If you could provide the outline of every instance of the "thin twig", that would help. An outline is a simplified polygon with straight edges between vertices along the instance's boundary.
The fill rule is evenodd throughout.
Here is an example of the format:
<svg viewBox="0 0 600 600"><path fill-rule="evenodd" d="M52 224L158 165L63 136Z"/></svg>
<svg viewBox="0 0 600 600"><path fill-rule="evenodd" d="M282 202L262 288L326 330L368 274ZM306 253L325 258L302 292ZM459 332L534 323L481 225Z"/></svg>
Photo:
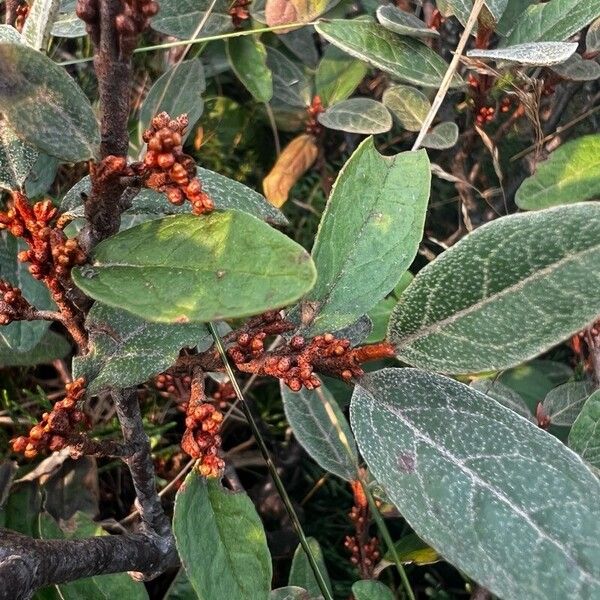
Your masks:
<svg viewBox="0 0 600 600"><path fill-rule="evenodd" d="M463 33L460 39L453 57L447 70L429 111L423 123L412 148L413 152L418 149L432 124L450 86L465 47L478 18L479 13L484 5L484 0L475 0Z"/></svg>

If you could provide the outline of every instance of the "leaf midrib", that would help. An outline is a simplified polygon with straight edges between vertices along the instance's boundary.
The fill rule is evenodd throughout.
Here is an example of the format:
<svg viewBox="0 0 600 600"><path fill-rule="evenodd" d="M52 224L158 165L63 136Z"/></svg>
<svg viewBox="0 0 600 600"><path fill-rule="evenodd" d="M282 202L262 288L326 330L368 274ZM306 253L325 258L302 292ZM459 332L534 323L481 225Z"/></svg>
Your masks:
<svg viewBox="0 0 600 600"><path fill-rule="evenodd" d="M439 332L444 328L488 305L506 296L515 291L519 291L529 284L545 277L564 265L574 261L579 258L593 252L600 250L600 244L597 244L582 251L566 255L558 261L537 271L532 275L524 279L522 279L498 292L489 296L484 299L456 312L453 314L438 321L431 323L412 334L405 337L396 343L396 348L399 351L409 346L415 342L432 334Z"/></svg>

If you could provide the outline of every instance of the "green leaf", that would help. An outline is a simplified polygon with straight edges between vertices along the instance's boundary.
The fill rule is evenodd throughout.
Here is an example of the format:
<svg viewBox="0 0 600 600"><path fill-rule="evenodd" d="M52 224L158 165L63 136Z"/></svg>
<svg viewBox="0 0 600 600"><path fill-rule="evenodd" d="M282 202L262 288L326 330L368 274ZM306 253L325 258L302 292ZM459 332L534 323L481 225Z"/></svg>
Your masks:
<svg viewBox="0 0 600 600"><path fill-rule="evenodd" d="M579 0L552 0L546 3L530 6L518 19L514 28L508 38L506 45L513 45L526 42L543 41L561 41L566 39L583 28L600 15L600 0L587 0L583 3Z"/></svg>
<svg viewBox="0 0 600 600"><path fill-rule="evenodd" d="M386 369L364 377L355 389L351 406L351 420L360 450L371 471L416 533L459 569L505 600L564 598L592 598L600 594L600 507L597 501L600 483L579 457L554 437L482 394L460 383L436 374L410 369Z"/></svg>
<svg viewBox="0 0 600 600"><path fill-rule="evenodd" d="M366 63L351 57L334 45L328 45L318 65L315 76L316 93L326 107L348 98L356 89L367 73L368 69Z"/></svg>
<svg viewBox="0 0 600 600"><path fill-rule="evenodd" d="M48 45L51 30L55 19L58 13L60 5L60 0L35 0L27 16L22 32L22 39L25 44L34 49L40 51L45 51Z"/></svg>
<svg viewBox="0 0 600 600"><path fill-rule="evenodd" d="M278 225L287 225L288 222L283 213L268 202L261 194L234 180L203 168L197 166L196 173L202 183L203 190L211 197L217 210L226 210L233 209L245 212L267 222ZM131 207L123 214L128 215L143 215L160 216L172 214L189 214L190 209L187 205L176 206L168 202L165 194L149 189L143 189L134 199ZM61 203L61 212L67 212L78 217L83 217L83 202L81 194L89 194L91 187L89 176L86 176L68 191Z"/></svg>
<svg viewBox="0 0 600 600"><path fill-rule="evenodd" d="M430 28L420 19L412 13L402 10L392 4L378 6L376 13L377 21L387 29L395 33L411 37L421 38L436 37L440 35L437 30Z"/></svg>
<svg viewBox="0 0 600 600"><path fill-rule="evenodd" d="M310 565L308 558L301 545L298 545L294 554L288 580L288 586L296 586L307 590L311 598L316 598L323 597ZM324 579L325 584L330 593L332 593L332 589L330 580L324 560L321 548L317 540L312 537L307 538L310 550L314 557L320 572Z"/></svg>
<svg viewBox="0 0 600 600"><path fill-rule="evenodd" d="M18 252L25 249L25 243L4 231L0 235L0 278L21 289L24 298L28 300L32 305L41 310L48 310L56 308L45 285L32 277L28 270L28 265L16 259ZM40 341L49 326L49 321L15 321L7 325L0 326L0 341L15 352L26 352L34 348Z"/></svg>
<svg viewBox="0 0 600 600"><path fill-rule="evenodd" d="M266 63L266 49L257 36L244 36L227 40L226 48L229 62L236 76L257 102L268 103L273 95L273 80L271 72Z"/></svg>
<svg viewBox="0 0 600 600"><path fill-rule="evenodd" d="M485 4L495 21L497 22L502 18L503 14L507 7L509 0L485 0Z"/></svg>
<svg viewBox="0 0 600 600"><path fill-rule="evenodd" d="M62 584L56 586L62 600L106 600L110 598L121 598L129 600L148 600L148 595L143 583L134 581L126 572L117 574L101 575L77 580L70 583ZM81 538L107 534L91 518L84 513L80 512L68 523L73 528L67 537L54 519L48 513L41 513L39 521L40 537L46 539Z"/></svg>
<svg viewBox="0 0 600 600"><path fill-rule="evenodd" d="M563 63L571 57L575 52L577 48L577 43L555 42L531 42L494 49L474 49L467 52L468 58L486 59L520 65L537 66L550 66Z"/></svg>
<svg viewBox="0 0 600 600"><path fill-rule="evenodd" d="M100 139L97 122L88 100L82 91L60 66L44 55L23 45L0 43L0 110L20 138L47 153L68 162L76 162L96 157Z"/></svg>
<svg viewBox="0 0 600 600"><path fill-rule="evenodd" d="M319 22L314 26L323 37L349 54L374 66L404 81L426 87L439 87L448 66L436 53L427 46L418 41L397 35L378 24L361 20L332 20ZM460 86L463 81L456 75L453 81L453 87Z"/></svg>
<svg viewBox="0 0 600 600"><path fill-rule="evenodd" d="M536 173L532 176L526 179L517 191L515 201L519 208L526 210L536 210L558 205L582 201L594 198L600 195L600 133L577 138L560 146L550 154L549 158L538 166Z"/></svg>
<svg viewBox="0 0 600 600"><path fill-rule="evenodd" d="M433 127L424 137L421 145L427 148L441 150L450 148L454 146L458 140L459 130L458 126L453 122L442 122Z"/></svg>
<svg viewBox="0 0 600 600"><path fill-rule="evenodd" d="M71 347L65 338L51 331L46 331L39 342L30 350L23 352L16 352L3 342L0 342L0 367L27 366L34 366L40 364L48 364L57 359L63 358L71 351Z"/></svg>
<svg viewBox="0 0 600 600"><path fill-rule="evenodd" d="M436 551L414 534L409 534L397 541L394 545L395 552L402 564L413 564L422 565L433 564L443 559ZM394 564L394 553L390 550L384 555L383 560L390 564Z"/></svg>
<svg viewBox="0 0 600 600"><path fill-rule="evenodd" d="M140 120L143 127L148 127L152 117L163 111L165 111L174 117L186 113L189 119L190 126L194 125L202 115L203 109L202 95L206 87L202 62L198 57L175 65L166 71L153 85L145 99L140 111Z"/></svg>
<svg viewBox="0 0 600 600"><path fill-rule="evenodd" d="M25 190L26 194L30 199L39 196L44 195L48 190L55 179L59 163L58 159L42 152L37 154L37 158L25 182Z"/></svg>
<svg viewBox="0 0 600 600"><path fill-rule="evenodd" d="M318 116L318 121L326 127L351 133L368 134L374 134L383 133L392 128L392 118L386 107L379 102L369 98L352 98L336 103Z"/></svg>
<svg viewBox="0 0 600 600"><path fill-rule="evenodd" d="M299 587L295 586L288 586L276 589L272 591L269 597L269 600L312 600L309 593L305 590Z"/></svg>
<svg viewBox="0 0 600 600"><path fill-rule="evenodd" d="M22 142L7 122L0 117L0 189L11 190L16 190L20 189L36 161L38 153L35 148Z"/></svg>
<svg viewBox="0 0 600 600"><path fill-rule="evenodd" d="M2 526L25 535L36 538L39 537L38 516L41 509L42 499L39 487L36 481L20 481L13 484L9 495L5 503L0 511L0 522Z"/></svg>
<svg viewBox="0 0 600 600"><path fill-rule="evenodd" d="M421 91L411 86L399 85L391 85L384 93L382 99L383 104L387 107L403 128L409 131L418 132L431 107L429 100Z"/></svg>
<svg viewBox="0 0 600 600"><path fill-rule="evenodd" d="M561 64L553 66L552 70L562 78L572 81L592 81L600 78L600 64L595 60L591 60L583 59L580 54L573 54L568 60Z"/></svg>
<svg viewBox="0 0 600 600"><path fill-rule="evenodd" d="M202 479L194 470L187 477L177 494L173 526L180 557L199 600L246 600L251 599L268 600L272 573L271 560L262 523L249 497L244 493L233 493L224 489L218 481Z"/></svg>
<svg viewBox="0 0 600 600"><path fill-rule="evenodd" d="M549 417L552 425L567 426L571 426L575 421L587 399L593 391L594 387L592 383L587 381L579 381L575 382L569 382L556 387L547 394L543 402L544 413Z"/></svg>
<svg viewBox="0 0 600 600"><path fill-rule="evenodd" d="M88 394L95 394L107 387L113 387L117 384L123 387L130 387L144 382L173 365L182 347L194 347L199 344L204 351L212 344L212 339L204 324L180 324L170 325L151 323L121 310L96 302L89 313L86 322L87 329L90 333L90 347L87 354L74 359L73 363L74 377L86 377Z"/></svg>
<svg viewBox="0 0 600 600"><path fill-rule="evenodd" d="M201 36L208 36L229 31L233 29L232 17L227 13L232 3L228 0L216 0L213 7L213 0L160 0L160 11L151 23L152 28L162 33L182 39L189 39L193 37L202 22Z"/></svg>
<svg viewBox="0 0 600 600"><path fill-rule="evenodd" d="M323 215L312 253L318 272L317 283L306 299L313 305L314 321L310 327L311 333L339 330L353 322L372 308L393 289L414 258L421 240L430 184L430 167L425 151L400 153L392 157L383 157L375 148L372 138L367 138L357 149L340 172Z"/></svg>
<svg viewBox="0 0 600 600"><path fill-rule="evenodd" d="M192 321L206 321L247 316L290 304L311 289L315 279L315 267L307 253L297 244L276 230L245 213L232 211L224 213L215 213L199 218L194 215L173 216L147 222L122 232L95 247L90 266L73 269L73 278L77 286L93 298L154 322L177 323Z"/></svg>
<svg viewBox="0 0 600 600"><path fill-rule="evenodd" d="M362 580L360 581L356 581L352 586L352 593L355 599L356 600L394 600L394 595L389 587L380 582L372 580Z"/></svg>
<svg viewBox="0 0 600 600"><path fill-rule="evenodd" d="M324 469L348 481L356 480L358 471L358 457L354 438L344 415L333 396L325 386L312 390L303 389L295 394L282 382L280 386L286 418L292 429L297 440L311 457Z"/></svg>
<svg viewBox="0 0 600 600"><path fill-rule="evenodd" d="M600 389L591 395L585 403L579 415L575 421L570 431L568 440L569 446L583 458L587 462L596 468L600 468Z"/></svg>
<svg viewBox="0 0 600 600"><path fill-rule="evenodd" d="M296 63L277 50L271 47L267 47L267 56L266 63L272 74L273 89L272 104L304 109L311 103L311 86L306 76Z"/></svg>
<svg viewBox="0 0 600 600"><path fill-rule="evenodd" d="M528 406L520 395L514 390L497 379L479 379L471 382L470 386L474 389L486 395L530 421L536 423L537 421L533 416Z"/></svg>
<svg viewBox="0 0 600 600"><path fill-rule="evenodd" d="M13 26L4 24L0 24L0 42L22 43L22 39L21 35Z"/></svg>
<svg viewBox="0 0 600 600"><path fill-rule="evenodd" d="M600 51L600 18L597 18L589 27L587 32L585 41L586 45L586 52L591 54Z"/></svg>
<svg viewBox="0 0 600 600"><path fill-rule="evenodd" d="M600 314L600 273L597 267L597 254L600 247L600 205L585 203L504 217L478 228L421 270L399 301L390 321L389 340L397 346L397 357L412 365L447 373L470 373L506 369L540 354L583 328Z"/></svg>
<svg viewBox="0 0 600 600"><path fill-rule="evenodd" d="M86 34L86 27L84 22L78 18L75 11L76 5L76 0L63 0L60 7L59 12L53 24L51 35L55 37L75 38L85 36Z"/></svg>

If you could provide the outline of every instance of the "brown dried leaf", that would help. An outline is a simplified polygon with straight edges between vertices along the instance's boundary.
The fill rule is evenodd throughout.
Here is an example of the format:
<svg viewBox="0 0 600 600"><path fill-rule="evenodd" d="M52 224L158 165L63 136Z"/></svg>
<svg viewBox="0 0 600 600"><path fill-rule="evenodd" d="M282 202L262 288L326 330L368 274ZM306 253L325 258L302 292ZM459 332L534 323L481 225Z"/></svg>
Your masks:
<svg viewBox="0 0 600 600"><path fill-rule="evenodd" d="M307 134L301 134L295 138L286 146L268 175L263 181L264 195L270 203L279 208L287 201L289 192L294 185L313 164L318 156L318 148L314 136Z"/></svg>

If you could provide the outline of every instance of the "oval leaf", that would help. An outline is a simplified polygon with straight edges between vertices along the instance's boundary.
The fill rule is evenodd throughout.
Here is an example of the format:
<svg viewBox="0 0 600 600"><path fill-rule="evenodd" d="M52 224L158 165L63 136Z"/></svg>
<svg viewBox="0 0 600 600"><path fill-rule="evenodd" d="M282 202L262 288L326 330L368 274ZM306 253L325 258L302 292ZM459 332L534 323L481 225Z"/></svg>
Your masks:
<svg viewBox="0 0 600 600"><path fill-rule="evenodd" d="M309 562L308 558L300 543L297 547L293 557L288 582L288 586L295 586L307 590L311 598L322 598L322 594ZM332 592L331 584L320 545L314 537L308 537L307 541L312 554L314 557L320 572L323 577L326 586L331 595Z"/></svg>
<svg viewBox="0 0 600 600"><path fill-rule="evenodd" d="M352 98L340 102L332 106L323 113L319 114L318 121L326 127L351 133L370 134L384 133L392 127L392 118L386 107L379 102L368 98Z"/></svg>
<svg viewBox="0 0 600 600"><path fill-rule="evenodd" d="M454 146L458 140L459 130L458 126L453 122L442 122L433 127L424 137L422 141L422 145L428 148L441 150L450 148Z"/></svg>
<svg viewBox="0 0 600 600"><path fill-rule="evenodd" d="M532 43L526 43L513 46L489 50L485 49L475 49L467 52L467 56L471 58L486 59L523 65L538 66L549 66L563 63L573 55L577 48L577 43L551 42L536 42Z"/></svg>
<svg viewBox="0 0 600 600"><path fill-rule="evenodd" d="M537 424L537 422L522 397L514 390L497 379L482 379L472 381L470 386L474 389L492 398L504 406L512 410L523 417Z"/></svg>
<svg viewBox="0 0 600 600"><path fill-rule="evenodd" d="M194 125L202 115L203 109L202 95L206 86L202 62L198 57L176 65L168 70L154 83L144 101L140 110L140 120L143 127L148 127L152 118L160 112L165 111L174 117L186 113L189 119L190 126Z"/></svg>
<svg viewBox="0 0 600 600"><path fill-rule="evenodd" d="M109 305L124 309L150 321L178 323L190 321L205 321L246 316L283 306L296 300L312 287L315 277L315 267L307 253L297 244L282 234L255 218L240 212L231 211L226 213L214 213L200 218L194 215L174 216L147 222L122 232L98 245L94 250L91 266L84 266L73 271L74 282L88 295Z"/></svg>
<svg viewBox="0 0 600 600"><path fill-rule="evenodd" d="M302 70L298 65L283 54L274 48L268 47L266 63L272 73L273 89L272 104L304 109L311 103L311 86L306 76Z"/></svg>
<svg viewBox="0 0 600 600"><path fill-rule="evenodd" d="M592 382L580 381L575 382L569 382L559 386L550 391L546 396L543 402L544 413L549 417L552 425L567 426L573 425L588 397L592 392L594 388Z"/></svg>
<svg viewBox="0 0 600 600"><path fill-rule="evenodd" d="M573 54L567 61L559 65L552 66L552 70L564 79L572 81L591 81L600 78L600 64L595 60L591 60L583 59L581 55L577 54Z"/></svg>
<svg viewBox="0 0 600 600"><path fill-rule="evenodd" d="M368 70L366 63L351 57L335 46L330 44L326 48L315 75L316 92L325 107L340 101L345 100L353 93L365 76Z"/></svg>
<svg viewBox="0 0 600 600"><path fill-rule="evenodd" d="M351 405L351 420L360 450L373 474L417 534L436 549L451 563L504 600L546 600L550 598L592 598L600 594L600 507L597 501L600 483L578 456L552 436L475 390L442 376L413 369L386 369L364 377L354 393Z"/></svg>
<svg viewBox="0 0 600 600"><path fill-rule="evenodd" d="M96 155L100 141L98 125L88 99L63 68L44 55L23 45L0 43L0 110L21 139L51 155L68 162L76 162L92 158Z"/></svg>
<svg viewBox="0 0 600 600"><path fill-rule="evenodd" d="M429 100L421 91L411 86L399 85L393 85L384 92L382 99L383 104L387 107L403 128L409 131L418 132L431 107Z"/></svg>
<svg viewBox="0 0 600 600"><path fill-rule="evenodd" d="M124 387L140 384L174 364L181 348L199 345L205 349L211 344L212 338L204 324L181 324L169 325L152 323L136 317L129 313L95 302L87 317L86 326L90 334L90 345L87 354L74 358L73 364L74 378L85 376L87 385L87 392L93 395L108 387L113 387L117 384Z"/></svg>
<svg viewBox="0 0 600 600"><path fill-rule="evenodd" d="M378 6L376 13L378 21L387 29L401 35L420 38L435 37L440 35L437 30L430 28L420 19L413 14L399 8L392 4Z"/></svg>
<svg viewBox="0 0 600 600"><path fill-rule="evenodd" d="M187 477L176 496L173 528L179 554L188 576L200 600L268 600L272 573L271 559L262 523L249 497L244 493L233 493L224 489L218 481L202 479L194 470Z"/></svg>
<svg viewBox="0 0 600 600"><path fill-rule="evenodd" d="M297 393L292 392L285 384L281 383L281 394L286 417L298 441L310 456L324 469L348 481L356 480L358 471L358 458L354 438L344 415L331 393L323 386L313 390L304 389Z"/></svg>
<svg viewBox="0 0 600 600"><path fill-rule="evenodd" d="M402 80L426 87L439 87L441 83L448 66L442 58L427 46L411 38L399 36L376 23L360 20L333 20L316 23L315 29L329 41L351 55L365 61ZM457 75L453 80L453 86L459 86L463 83Z"/></svg>
<svg viewBox="0 0 600 600"><path fill-rule="evenodd" d="M600 314L600 274L596 265L600 246L600 204L586 203L500 218L475 230L420 271L402 296L390 320L389 339L396 345L400 359L412 365L448 373L470 373L509 368L538 355L583 328Z"/></svg>
<svg viewBox="0 0 600 600"><path fill-rule="evenodd" d="M257 102L267 103L273 95L273 86L272 75L266 64L266 51L265 47L256 36L244 36L227 40L227 55L232 69L240 81Z"/></svg>
<svg viewBox="0 0 600 600"><path fill-rule="evenodd" d="M81 37L86 35L86 27L85 22L78 18L75 11L76 7L76 0L63 0L60 7L59 12L53 24L51 32L52 36L59 37L72 38Z"/></svg>
<svg viewBox="0 0 600 600"><path fill-rule="evenodd" d="M526 210L536 210L553 206L592 199L600 195L600 134L594 134L580 137L564 144L551 153L548 159L539 165L535 174L525 180L517 191L515 201L519 208Z"/></svg>
<svg viewBox="0 0 600 600"><path fill-rule="evenodd" d="M585 403L579 415L573 425L569 433L569 446L583 458L587 462L596 468L600 468L600 389L591 395Z"/></svg>
<svg viewBox="0 0 600 600"><path fill-rule="evenodd" d="M312 320L304 324L312 334L338 330L352 323L372 308L392 290L415 257L422 234L430 186L430 167L425 151L399 153L391 157L384 157L378 153L371 138L367 138L357 149L344 166L335 184L323 215L312 252L318 271L317 283L306 299L312 307Z"/></svg>

